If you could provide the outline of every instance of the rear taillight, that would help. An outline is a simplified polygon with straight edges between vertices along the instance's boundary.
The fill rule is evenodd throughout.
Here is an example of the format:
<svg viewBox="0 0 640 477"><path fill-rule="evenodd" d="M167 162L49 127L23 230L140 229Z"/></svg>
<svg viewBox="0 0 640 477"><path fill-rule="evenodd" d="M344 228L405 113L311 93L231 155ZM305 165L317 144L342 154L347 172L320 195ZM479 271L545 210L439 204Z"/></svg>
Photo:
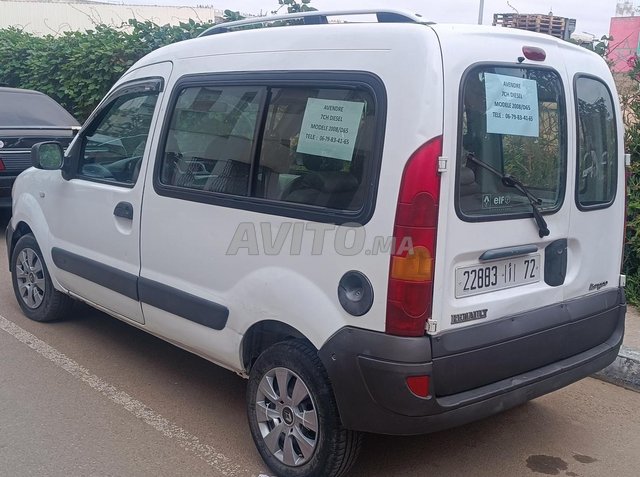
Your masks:
<svg viewBox="0 0 640 477"><path fill-rule="evenodd" d="M420 336L424 334L427 320L431 317L433 294L433 284L440 184L440 178L438 172L438 162L442 152L442 137L437 137L420 147L409 159L404 170L401 183L394 227L394 248L392 252L389 276L386 323L386 333L402 336Z"/></svg>

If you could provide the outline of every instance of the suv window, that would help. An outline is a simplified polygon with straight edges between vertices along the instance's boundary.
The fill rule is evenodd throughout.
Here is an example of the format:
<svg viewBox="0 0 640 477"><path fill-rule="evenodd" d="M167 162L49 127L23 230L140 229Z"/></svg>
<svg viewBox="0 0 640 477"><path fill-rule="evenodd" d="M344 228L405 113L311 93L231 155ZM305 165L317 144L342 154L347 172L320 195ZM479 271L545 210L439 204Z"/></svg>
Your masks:
<svg viewBox="0 0 640 477"><path fill-rule="evenodd" d="M126 94L118 97L109 104L95 122L89 128L83 142L83 153L81 154L78 172L79 177L109 181L129 185L135 184L139 173L155 107L158 97L158 91Z"/></svg>
<svg viewBox="0 0 640 477"><path fill-rule="evenodd" d="M582 208L599 208L609 205L613 200L615 195L617 182L616 178L618 154L617 146L616 119L611 94L606 85L599 80L588 77L578 77L575 82L576 101L578 112L578 159L576 195L578 206Z"/></svg>
<svg viewBox="0 0 640 477"><path fill-rule="evenodd" d="M461 135L458 162L457 206L462 217L471 220L493 220L531 214L530 200L512 187L506 187L498 174L515 176L541 202L540 210L549 212L559 209L564 197L566 170L566 119L564 95L561 80L557 73L549 69L525 67L479 66L469 70L462 87Z"/></svg>
<svg viewBox="0 0 640 477"><path fill-rule="evenodd" d="M213 203L220 194L247 196L268 200L269 204L280 203L311 206L355 213L362 209L367 191L365 176L373 164L376 111L374 99L369 91L359 88L299 86L293 87L199 85L181 89L177 95L168 130L159 173L160 184L190 190L183 197Z"/></svg>

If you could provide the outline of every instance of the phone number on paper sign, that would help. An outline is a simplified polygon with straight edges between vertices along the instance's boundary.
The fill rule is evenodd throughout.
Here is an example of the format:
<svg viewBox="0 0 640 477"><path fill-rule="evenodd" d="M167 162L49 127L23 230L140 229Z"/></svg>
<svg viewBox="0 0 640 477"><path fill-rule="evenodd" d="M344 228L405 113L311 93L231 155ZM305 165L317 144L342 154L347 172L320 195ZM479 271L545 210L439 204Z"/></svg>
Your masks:
<svg viewBox="0 0 640 477"><path fill-rule="evenodd" d="M505 119L508 119L522 121L527 121L532 122L534 121L534 117L530 115L526 115L514 114L506 113L505 115Z"/></svg>
<svg viewBox="0 0 640 477"><path fill-rule="evenodd" d="M351 144L350 143L350 139L346 138L340 138L332 136L325 136L321 135L318 137L318 141L323 142L337 143L347 145Z"/></svg>

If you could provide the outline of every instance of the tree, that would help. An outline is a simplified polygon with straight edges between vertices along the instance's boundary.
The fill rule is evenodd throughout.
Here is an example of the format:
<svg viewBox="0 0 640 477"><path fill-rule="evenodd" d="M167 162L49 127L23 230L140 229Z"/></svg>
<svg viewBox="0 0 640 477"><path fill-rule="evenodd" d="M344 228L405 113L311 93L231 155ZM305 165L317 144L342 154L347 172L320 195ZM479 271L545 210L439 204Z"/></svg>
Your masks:
<svg viewBox="0 0 640 477"><path fill-rule="evenodd" d="M115 82L129 67L146 54L165 45L196 37L213 24L191 20L174 25L157 25L150 21L140 21L133 19L118 27L96 24L91 30L66 32L58 36L50 35L39 37L14 27L0 30L0 83L8 86L33 89L46 93L60 103L81 122L85 120Z"/></svg>
<svg viewBox="0 0 640 477"><path fill-rule="evenodd" d="M245 19L246 17L242 15L239 11L234 11L227 9L225 10L224 11L223 18L222 22L224 23L229 22L241 20Z"/></svg>
<svg viewBox="0 0 640 477"><path fill-rule="evenodd" d="M598 40L594 40L592 44L585 46L589 49L593 51L599 55L605 58L609 50L610 43L614 38L609 36L604 35Z"/></svg>
<svg viewBox="0 0 640 477"><path fill-rule="evenodd" d="M577 44L587 49L596 53L602 57L606 59L608 54L610 45L614 38L606 35L598 39L594 39L592 42L576 41L572 39L569 42Z"/></svg>
<svg viewBox="0 0 640 477"><path fill-rule="evenodd" d="M274 14L278 13L282 8L286 6L288 13L295 13L313 11L317 11L317 9L313 7L309 6L311 0L302 0L298 1L294 0L277 0L280 6L275 10L271 12Z"/></svg>

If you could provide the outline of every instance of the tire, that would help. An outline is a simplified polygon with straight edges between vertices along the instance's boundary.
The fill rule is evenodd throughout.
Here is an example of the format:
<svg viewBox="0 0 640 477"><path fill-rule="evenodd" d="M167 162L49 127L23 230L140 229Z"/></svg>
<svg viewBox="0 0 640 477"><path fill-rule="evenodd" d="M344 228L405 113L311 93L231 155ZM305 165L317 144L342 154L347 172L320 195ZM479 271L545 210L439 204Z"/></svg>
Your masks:
<svg viewBox="0 0 640 477"><path fill-rule="evenodd" d="M16 244L11 257L12 269L12 282L15 296L24 314L33 321L44 322L58 320L68 313L73 303L72 299L54 288L40 249L33 235L28 234L21 237Z"/></svg>
<svg viewBox="0 0 640 477"><path fill-rule="evenodd" d="M247 403L249 426L255 445L266 464L279 477L337 477L345 475L356 461L362 442L362 434L344 428L341 423L333 391L326 372L315 350L303 341L294 340L276 344L264 351L256 361L250 372L247 395ZM286 387L287 393L280 393L280 387Z"/></svg>

